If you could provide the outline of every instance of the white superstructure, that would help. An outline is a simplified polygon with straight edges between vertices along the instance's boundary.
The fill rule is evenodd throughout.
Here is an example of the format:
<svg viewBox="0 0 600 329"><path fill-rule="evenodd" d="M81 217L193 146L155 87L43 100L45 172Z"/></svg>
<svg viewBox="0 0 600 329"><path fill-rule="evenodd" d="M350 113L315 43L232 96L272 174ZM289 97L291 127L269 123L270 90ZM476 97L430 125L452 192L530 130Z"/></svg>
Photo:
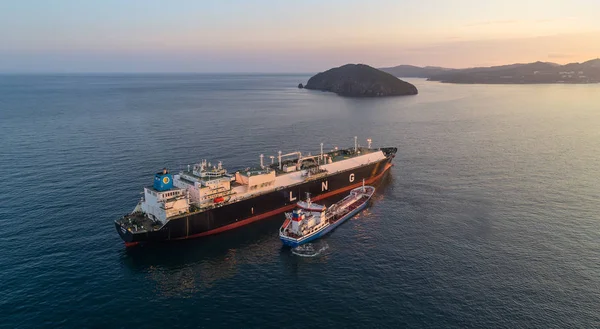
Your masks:
<svg viewBox="0 0 600 329"><path fill-rule="evenodd" d="M231 186L231 177L223 167L220 161L217 166L211 166L205 159L201 163L193 165L193 170L183 171L178 174L174 175L174 186L187 191L190 197L190 202L200 208L217 203L224 202L230 194Z"/></svg>
<svg viewBox="0 0 600 329"><path fill-rule="evenodd" d="M146 187L144 190L144 197L138 206L139 206L141 211L147 214L152 218L161 222L166 222L167 218L188 212L189 210L189 199L185 190L176 188L166 191L158 191L150 187Z"/></svg>

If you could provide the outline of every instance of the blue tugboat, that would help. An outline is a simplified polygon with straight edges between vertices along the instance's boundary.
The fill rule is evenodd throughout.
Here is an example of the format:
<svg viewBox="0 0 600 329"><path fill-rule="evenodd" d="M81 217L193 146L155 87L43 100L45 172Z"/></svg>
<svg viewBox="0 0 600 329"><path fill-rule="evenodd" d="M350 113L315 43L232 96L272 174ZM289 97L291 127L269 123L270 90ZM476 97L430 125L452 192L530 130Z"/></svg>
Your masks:
<svg viewBox="0 0 600 329"><path fill-rule="evenodd" d="M286 213L286 219L280 229L279 236L284 245L292 247L296 247L319 238L330 232L346 220L354 216L365 208L375 191L375 188L371 186L365 186L363 181L363 186L351 190L350 194L345 198L326 209L325 207L311 203L309 197L306 202L302 201L298 203L299 208L295 209L291 212Z"/></svg>

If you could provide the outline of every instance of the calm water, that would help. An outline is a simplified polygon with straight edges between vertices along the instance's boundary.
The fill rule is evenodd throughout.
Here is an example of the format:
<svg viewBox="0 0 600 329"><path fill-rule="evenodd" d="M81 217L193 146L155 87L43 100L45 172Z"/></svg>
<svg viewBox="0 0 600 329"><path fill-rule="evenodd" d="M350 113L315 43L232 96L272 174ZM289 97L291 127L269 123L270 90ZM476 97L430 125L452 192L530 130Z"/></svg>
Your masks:
<svg viewBox="0 0 600 329"><path fill-rule="evenodd" d="M194 326L210 328L323 327L351 328L416 327L441 328L466 327L600 328L600 85L483 86L479 85L450 85L410 79L421 90L417 97L378 99L344 99L332 94L296 89L309 76L209 75L155 75L99 76L0 76L0 250L0 328L71 327L133 328ZM370 136L376 146L397 146L400 150L391 173L381 186L372 207L315 245L323 251L314 258L299 257L282 248L276 234L283 218L277 217L216 237L126 250L112 225L115 218L133 209L143 185L151 184L153 172L162 167L179 168L203 158L219 161L232 170L258 163L260 152L270 156L279 151L318 151L320 141L328 147L352 145L355 134L363 141Z"/></svg>

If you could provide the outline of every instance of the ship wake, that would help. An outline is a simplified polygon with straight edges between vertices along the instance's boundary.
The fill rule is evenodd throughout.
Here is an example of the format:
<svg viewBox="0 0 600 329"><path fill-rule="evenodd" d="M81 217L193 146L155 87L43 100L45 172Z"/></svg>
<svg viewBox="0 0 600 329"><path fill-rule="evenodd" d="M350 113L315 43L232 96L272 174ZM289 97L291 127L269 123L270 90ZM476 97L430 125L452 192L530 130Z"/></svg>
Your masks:
<svg viewBox="0 0 600 329"><path fill-rule="evenodd" d="M295 248L291 249L291 251L294 255L302 257L317 257L322 253L329 248L328 244L323 241L319 243L309 243L299 246Z"/></svg>

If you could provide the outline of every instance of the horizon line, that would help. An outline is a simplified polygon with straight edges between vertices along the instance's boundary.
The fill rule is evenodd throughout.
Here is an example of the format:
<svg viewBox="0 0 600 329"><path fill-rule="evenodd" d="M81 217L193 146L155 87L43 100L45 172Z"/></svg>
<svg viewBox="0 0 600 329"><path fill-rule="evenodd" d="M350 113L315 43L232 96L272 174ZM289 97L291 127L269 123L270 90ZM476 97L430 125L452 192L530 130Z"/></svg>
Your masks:
<svg viewBox="0 0 600 329"><path fill-rule="evenodd" d="M105 72L93 71L69 72L37 71L39 72L26 71L18 72L4 71L0 71L0 75L112 75L116 74L125 75L145 74L143 75L162 74L179 74L184 75L207 74L205 75L213 74L228 75L226 74L235 75L258 75L256 74L265 75L301 75L312 74L316 72L264 72L226 71L218 72L220 71L109 71Z"/></svg>
<svg viewBox="0 0 600 329"><path fill-rule="evenodd" d="M314 74L326 71L330 68L321 71L288 72L250 71L107 71L103 72L99 71L17 71L0 71L0 75L6 76L7 75L116 75L114 74L124 75L147 74L145 75L160 74L179 74L183 75L188 74L190 75L195 74L246 75L299 75ZM570 62L563 64L550 61L519 62L507 64L492 65L484 66L472 66L457 68L434 65L426 65L400 64L392 66L374 66L364 63L359 62L342 64L341 66L349 64L364 64L379 69L383 69L392 68L400 66L410 66L423 68L432 67L448 69L466 69L512 65L539 63L550 63L562 66L572 64L579 64L594 60L600 60L600 56L583 61L577 62ZM330 67L335 68L340 66Z"/></svg>

